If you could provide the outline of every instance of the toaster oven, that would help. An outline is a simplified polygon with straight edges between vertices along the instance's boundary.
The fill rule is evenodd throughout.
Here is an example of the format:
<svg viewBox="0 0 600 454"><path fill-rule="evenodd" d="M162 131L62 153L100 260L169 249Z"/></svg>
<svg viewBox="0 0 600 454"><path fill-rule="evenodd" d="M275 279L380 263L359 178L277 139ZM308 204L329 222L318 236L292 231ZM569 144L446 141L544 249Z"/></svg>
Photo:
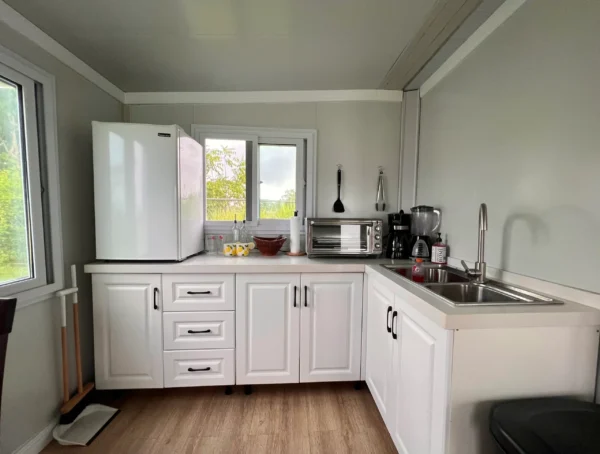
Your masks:
<svg viewBox="0 0 600 454"><path fill-rule="evenodd" d="M306 249L308 256L376 256L382 253L382 229L382 220L376 219L351 219L329 218L307 218L306 225Z"/></svg>

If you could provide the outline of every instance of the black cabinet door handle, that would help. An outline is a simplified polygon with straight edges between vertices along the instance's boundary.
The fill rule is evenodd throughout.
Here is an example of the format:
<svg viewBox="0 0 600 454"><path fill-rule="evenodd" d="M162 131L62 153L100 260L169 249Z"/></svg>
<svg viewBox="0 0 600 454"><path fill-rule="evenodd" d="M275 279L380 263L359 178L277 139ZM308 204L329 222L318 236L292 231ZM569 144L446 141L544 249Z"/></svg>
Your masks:
<svg viewBox="0 0 600 454"><path fill-rule="evenodd" d="M297 286L294 286L294 299L293 301L294 307L297 307Z"/></svg>
<svg viewBox="0 0 600 454"><path fill-rule="evenodd" d="M209 367L205 367L207 368L202 368L196 369L192 368L188 368L188 372L196 372L209 371L212 369Z"/></svg>
<svg viewBox="0 0 600 454"><path fill-rule="evenodd" d="M397 332L394 332L394 321L397 317L398 313L397 311L394 311L392 317L392 335L393 339L397 339Z"/></svg>
<svg viewBox="0 0 600 454"><path fill-rule="evenodd" d="M198 331L192 330L188 330L188 333L191 334L209 333L211 332L211 329L206 329L208 330L202 330Z"/></svg>
<svg viewBox="0 0 600 454"><path fill-rule="evenodd" d="M308 286L306 286L304 287L305 291L305 295L304 302L305 307L308 307Z"/></svg>
<svg viewBox="0 0 600 454"><path fill-rule="evenodd" d="M390 322L390 313L392 312L392 308L393 307L389 306L387 311L386 320L386 324L387 332L390 333L392 332L392 328Z"/></svg>
<svg viewBox="0 0 600 454"><path fill-rule="evenodd" d="M190 295L206 295L211 294L211 291L187 291L187 294Z"/></svg>
<svg viewBox="0 0 600 454"><path fill-rule="evenodd" d="M159 309L158 302L158 297L159 289L155 287L154 290L153 301L154 305L154 309L157 310Z"/></svg>

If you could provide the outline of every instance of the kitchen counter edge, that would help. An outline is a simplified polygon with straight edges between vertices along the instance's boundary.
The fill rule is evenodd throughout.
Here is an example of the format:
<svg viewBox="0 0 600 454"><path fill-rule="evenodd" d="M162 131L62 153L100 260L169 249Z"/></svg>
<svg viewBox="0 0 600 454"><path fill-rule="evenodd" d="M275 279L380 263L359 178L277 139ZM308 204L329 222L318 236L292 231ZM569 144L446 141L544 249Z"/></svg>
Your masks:
<svg viewBox="0 0 600 454"><path fill-rule="evenodd" d="M99 261L84 265L84 273L97 274L142 274L146 273L167 274L181 274L208 273L212 274L229 273L250 273L254 274L267 273L349 273L353 272L364 273L366 266L384 264L405 264L410 262L387 259L359 258L323 258L293 257L281 254L271 257L256 255L245 257L229 257L210 255L200 255L189 258L181 262L107 262Z"/></svg>
<svg viewBox="0 0 600 454"><path fill-rule="evenodd" d="M561 305L529 305L454 306L443 298L381 266L368 266L365 271L368 276L373 278L400 297L415 310L445 329L480 329L503 328L590 326L600 326L600 310L576 302L563 300L565 304ZM540 292L543 290L535 289Z"/></svg>
<svg viewBox="0 0 600 454"><path fill-rule="evenodd" d="M379 265L384 264L404 265L411 262L386 259L354 258L322 258L294 257L280 254L273 257L254 256L237 258L209 255L200 255L178 262L96 262L84 265L84 272L92 274L214 274L236 273L255 274L278 273L363 273L376 279L394 293L398 295L415 310L445 329L485 329L494 328L556 326L600 326L600 311L592 307L566 300L564 305L529 305L456 307L448 303L441 297Z"/></svg>

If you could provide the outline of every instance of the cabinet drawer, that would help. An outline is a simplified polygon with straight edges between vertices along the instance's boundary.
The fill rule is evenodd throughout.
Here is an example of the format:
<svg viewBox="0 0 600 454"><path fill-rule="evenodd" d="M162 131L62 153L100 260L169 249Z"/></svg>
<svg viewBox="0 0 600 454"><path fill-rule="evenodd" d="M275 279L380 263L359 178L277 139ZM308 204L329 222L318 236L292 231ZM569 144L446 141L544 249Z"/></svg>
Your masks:
<svg viewBox="0 0 600 454"><path fill-rule="evenodd" d="M234 364L235 362L233 349L223 349L219 350L202 350L168 351L164 352L164 385L166 388L177 387L200 386L233 385L235 382L235 375Z"/></svg>
<svg viewBox="0 0 600 454"><path fill-rule="evenodd" d="M165 274L163 278L163 311L205 311L234 310L235 302L234 274Z"/></svg>
<svg viewBox="0 0 600 454"><path fill-rule="evenodd" d="M222 312L175 312L163 313L164 343L164 350L178 350L234 348L235 344L234 335L235 331L233 311L224 311Z"/></svg>

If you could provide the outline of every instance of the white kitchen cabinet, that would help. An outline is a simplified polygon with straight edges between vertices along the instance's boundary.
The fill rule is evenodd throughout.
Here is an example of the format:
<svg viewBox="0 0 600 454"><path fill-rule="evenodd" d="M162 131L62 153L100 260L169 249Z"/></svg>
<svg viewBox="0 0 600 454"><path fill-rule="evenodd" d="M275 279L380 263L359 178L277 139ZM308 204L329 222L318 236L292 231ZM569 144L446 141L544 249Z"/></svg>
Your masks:
<svg viewBox="0 0 600 454"><path fill-rule="evenodd" d="M94 274L92 278L93 294L95 365L96 388L101 389L159 388L163 385L162 316L161 307L161 274Z"/></svg>
<svg viewBox="0 0 600 454"><path fill-rule="evenodd" d="M444 330L413 309L402 297L374 279L369 279L368 300L367 361L366 380L379 410L399 452L403 454L441 454L445 452L449 374L451 366L450 350L452 331Z"/></svg>
<svg viewBox="0 0 600 454"><path fill-rule="evenodd" d="M360 380L362 304L362 273L337 274L237 274L236 279L236 384L252 384L345 381Z"/></svg>
<svg viewBox="0 0 600 454"><path fill-rule="evenodd" d="M236 279L236 384L296 383L299 381L300 274L237 274Z"/></svg>
<svg viewBox="0 0 600 454"><path fill-rule="evenodd" d="M393 414L388 418L391 436L401 454L440 453L445 452L448 389L451 363L450 350L452 331L444 330L416 312L400 297L396 294L394 315L392 323L394 349L393 356L392 389L391 393L393 401L391 407Z"/></svg>
<svg viewBox="0 0 600 454"><path fill-rule="evenodd" d="M392 388L392 363L394 343L392 338L391 329L392 314L395 306L394 295L391 291L384 287L376 284L375 280L369 278L368 289L368 308L366 382L383 419L387 422L391 414L390 407L394 403L391 396Z"/></svg>
<svg viewBox="0 0 600 454"><path fill-rule="evenodd" d="M362 300L363 273L323 273L319 274L301 274L302 298L300 329L300 382L351 381L360 379Z"/></svg>

